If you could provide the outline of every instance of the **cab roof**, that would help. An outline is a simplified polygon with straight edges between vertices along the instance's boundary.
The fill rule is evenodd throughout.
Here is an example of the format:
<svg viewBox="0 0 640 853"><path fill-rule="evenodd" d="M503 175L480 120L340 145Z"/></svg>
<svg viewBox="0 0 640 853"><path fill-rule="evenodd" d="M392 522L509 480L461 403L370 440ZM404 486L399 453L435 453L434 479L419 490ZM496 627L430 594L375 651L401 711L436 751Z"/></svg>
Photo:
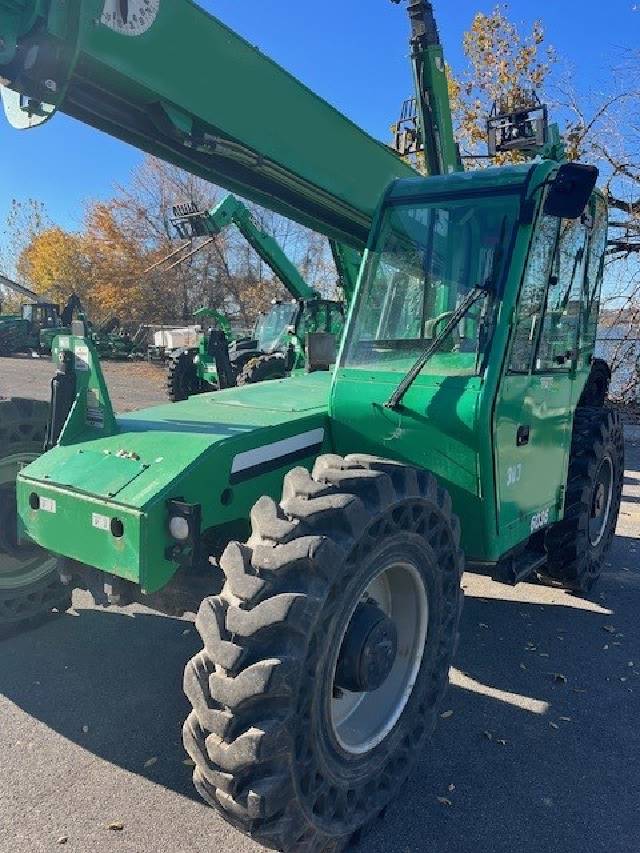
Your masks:
<svg viewBox="0 0 640 853"><path fill-rule="evenodd" d="M385 202L404 202L414 200L428 201L428 197L473 192L505 191L511 192L520 190L529 183L534 187L540 180L544 180L550 172L558 167L559 163L549 160L539 160L524 164L512 165L467 171L462 171L443 175L396 180L390 187Z"/></svg>

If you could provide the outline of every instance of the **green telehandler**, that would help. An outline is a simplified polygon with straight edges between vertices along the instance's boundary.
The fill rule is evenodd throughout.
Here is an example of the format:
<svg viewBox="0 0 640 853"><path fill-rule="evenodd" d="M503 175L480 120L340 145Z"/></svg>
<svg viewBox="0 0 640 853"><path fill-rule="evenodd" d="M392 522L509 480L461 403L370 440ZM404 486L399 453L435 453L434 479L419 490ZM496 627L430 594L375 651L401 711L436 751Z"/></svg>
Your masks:
<svg viewBox="0 0 640 853"><path fill-rule="evenodd" d="M211 242L229 226L235 225L247 242L281 282L292 297L290 301L274 300L270 309L258 317L252 339L231 340L218 312L212 318L214 322L201 338L197 348L182 348L173 353L168 367L167 391L170 401L179 402L194 394L286 377L293 369L305 367L306 334L324 333L334 337L334 361L344 324L344 308L341 302L321 298L320 294L311 288L274 238L258 225L247 206L230 194L210 211L198 211L193 204L175 206L172 222L180 238L185 241L177 251L168 256L172 267L191 257ZM201 309L199 317L206 318L208 309ZM194 240L205 239L193 249Z"/></svg>
<svg viewBox="0 0 640 853"><path fill-rule="evenodd" d="M416 85L416 139L429 174L419 174L191 0L89 0L62 4L51 0L2 0L0 64L6 113L15 127L33 127L62 111L303 223L335 241L335 253L353 271L355 253L364 252L336 367L115 417L95 350L79 322L58 347L60 369L53 382L49 451L18 473L19 527L31 540L59 555L64 580L73 585L103 578L113 601L146 600L175 612L195 608L204 648L185 667L184 688L193 708L183 728L198 791L228 822L266 846L285 851L338 851L383 812L402 787L437 720L458 636L464 551L467 565L512 582L538 576L586 593L598 576L615 530L623 478L623 433L618 415L604 406L592 367L607 230L607 200L595 187L596 169L562 160L559 136L543 116L514 104L490 117L494 150L525 149L532 158L523 164L463 173L453 139L444 61L430 2L410 0L412 60ZM211 80L225 81L211 97Z"/></svg>

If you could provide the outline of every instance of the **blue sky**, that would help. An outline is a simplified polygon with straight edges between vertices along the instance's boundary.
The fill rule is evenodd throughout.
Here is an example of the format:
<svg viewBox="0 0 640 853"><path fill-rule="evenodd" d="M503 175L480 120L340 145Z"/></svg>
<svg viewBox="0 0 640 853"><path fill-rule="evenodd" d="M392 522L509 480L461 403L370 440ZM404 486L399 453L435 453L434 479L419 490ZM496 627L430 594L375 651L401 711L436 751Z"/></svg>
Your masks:
<svg viewBox="0 0 640 853"><path fill-rule="evenodd" d="M237 0L200 0L203 6L283 65L379 139L388 140L388 126L395 117L402 99L411 92L407 55L408 25L404 9L385 0L326 0L315 5L295 0L265 0L241 3ZM3 166L0 178L0 222L4 220L11 199L37 198L44 201L52 218L67 228L78 223L84 199L108 196L115 182L125 182L141 155L133 149L61 115L41 129L20 133L12 130L0 116L0 148ZM544 20L548 38L565 64L574 68L581 89L600 89L623 50L640 44L640 12L633 12L634 0L582 0L564 0L534 4L527 0L511 0L509 17L528 26L538 13ZM455 69L463 63L461 37L477 10L490 11L495 3L476 0L459 0L455 3L436 0L435 5L447 57Z"/></svg>

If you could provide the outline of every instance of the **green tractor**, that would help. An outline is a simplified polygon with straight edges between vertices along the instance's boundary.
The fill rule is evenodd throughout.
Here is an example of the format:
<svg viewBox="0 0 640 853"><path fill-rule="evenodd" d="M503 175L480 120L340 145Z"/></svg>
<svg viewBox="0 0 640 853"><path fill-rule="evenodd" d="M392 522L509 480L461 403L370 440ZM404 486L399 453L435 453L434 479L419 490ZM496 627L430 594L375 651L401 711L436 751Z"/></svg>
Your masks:
<svg viewBox="0 0 640 853"><path fill-rule="evenodd" d="M258 317L252 339L233 339L229 323L223 315L211 309L200 309L194 316L199 320L212 319L212 324L202 336L197 348L180 348L172 354L167 371L167 395L172 402L180 402L195 394L263 381L283 378L294 370L305 366L307 334L323 333L334 338L333 360L344 325L344 307L342 302L324 299L306 283L297 268L288 258L275 239L257 224L247 206L233 196L227 196L211 211L198 211L194 205L181 205L175 208L172 222L179 236L186 242L166 259L172 261L171 269L211 242L227 227L235 225L249 244L280 280L292 297L290 301L274 300L270 309ZM192 245L199 237L205 241L193 250Z"/></svg>
<svg viewBox="0 0 640 853"><path fill-rule="evenodd" d="M114 316L98 325L90 324L92 340L98 353L101 358L117 361L129 360L142 357L144 352L143 346L146 336L146 330L144 326L140 326L134 334L121 324L120 318Z"/></svg>
<svg viewBox="0 0 640 853"><path fill-rule="evenodd" d="M179 347L166 354L168 360L166 389L168 398L173 402L180 402L192 395L234 386L237 374L255 351L254 341L242 338L236 339L229 322L225 315L215 309L203 307L194 312L194 319L204 331L199 334L199 341L197 347ZM246 358L242 358L246 351Z"/></svg>
<svg viewBox="0 0 640 853"><path fill-rule="evenodd" d="M623 481L623 432L618 415L601 403L602 377L592 359L607 236L607 206L593 168L563 161L558 132L526 107L491 117L495 150L519 147L532 155L524 164L463 173L453 138L443 55L430 3L411 0L411 52L417 86L415 141L430 174L423 177L191 0L105 2L99 15L94 0L61 5L50 0L23 0L0 11L5 108L15 127L37 125L61 110L299 221L331 238L347 272L364 253L336 366L115 417L95 349L79 323L61 350L61 368L54 381L49 451L18 473L18 519L23 535L59 556L64 577L71 585L102 577L113 601L149 601L172 612L195 610L203 648L185 667L184 688L192 708L182 731L199 793L228 822L266 846L284 851L337 851L375 820L398 795L438 719L458 638L464 564L512 583L536 576L584 593L595 583L614 534ZM183 44L179 67L166 61ZM210 80L227 82L211 98Z"/></svg>

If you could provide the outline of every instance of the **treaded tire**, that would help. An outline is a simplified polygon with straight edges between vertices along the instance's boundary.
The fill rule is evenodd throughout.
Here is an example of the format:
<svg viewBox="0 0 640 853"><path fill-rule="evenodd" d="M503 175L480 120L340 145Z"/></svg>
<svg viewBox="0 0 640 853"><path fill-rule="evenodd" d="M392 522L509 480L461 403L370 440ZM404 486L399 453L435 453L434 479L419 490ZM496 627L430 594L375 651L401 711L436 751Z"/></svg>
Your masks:
<svg viewBox="0 0 640 853"><path fill-rule="evenodd" d="M604 559L614 536L621 500L624 472L624 433L619 413L610 409L586 407L576 410L570 455L564 519L550 527L546 535L548 558L544 573L549 579L560 582L576 592L587 593L599 577ZM610 458L612 466L612 482L611 501L601 537L595 544L592 540L589 529L599 469L606 458Z"/></svg>
<svg viewBox="0 0 640 853"><path fill-rule="evenodd" d="M591 367L590 373L578 403L578 408L591 407L601 408L604 407L608 394L611 378L611 371L607 362L602 359L594 358Z"/></svg>
<svg viewBox="0 0 640 853"><path fill-rule="evenodd" d="M0 327L0 356L12 356L20 350L19 336L18 329L8 324L3 323Z"/></svg>
<svg viewBox="0 0 640 853"><path fill-rule="evenodd" d="M203 392L203 384L197 374L197 367L194 361L194 354L187 350L182 350L172 356L167 369L166 391L170 402L180 402L186 400L190 396Z"/></svg>
<svg viewBox="0 0 640 853"><path fill-rule="evenodd" d="M184 745L195 763L194 782L198 791L228 822L263 845L281 851L335 852L372 824L398 792L435 725L457 640L462 598L463 555L459 547L459 520L452 514L450 497L429 473L389 461L358 455L341 457L330 455L318 458L312 475L304 468L293 469L285 478L281 504L263 496L251 511L252 534L246 545L231 542L220 559L226 582L221 594L203 601L196 623L205 647L185 667L184 690L193 707L183 729ZM415 561L428 596L428 628L413 687L393 727L372 749L356 756L339 748L327 719L335 658L342 638L341 622L375 566L398 555Z"/></svg>
<svg viewBox="0 0 640 853"><path fill-rule="evenodd" d="M17 467L35 459L42 451L49 407L47 403L28 399L0 399L0 640L25 629L34 627L50 617L54 611L63 612L70 606L70 592L60 581L55 557L34 545L18 545L15 534L16 526L15 472Z"/></svg>
<svg viewBox="0 0 640 853"><path fill-rule="evenodd" d="M251 359L243 368L238 377L238 386L253 384L264 381L280 379L284 378L287 372L286 359L282 353L273 354L258 356Z"/></svg>

